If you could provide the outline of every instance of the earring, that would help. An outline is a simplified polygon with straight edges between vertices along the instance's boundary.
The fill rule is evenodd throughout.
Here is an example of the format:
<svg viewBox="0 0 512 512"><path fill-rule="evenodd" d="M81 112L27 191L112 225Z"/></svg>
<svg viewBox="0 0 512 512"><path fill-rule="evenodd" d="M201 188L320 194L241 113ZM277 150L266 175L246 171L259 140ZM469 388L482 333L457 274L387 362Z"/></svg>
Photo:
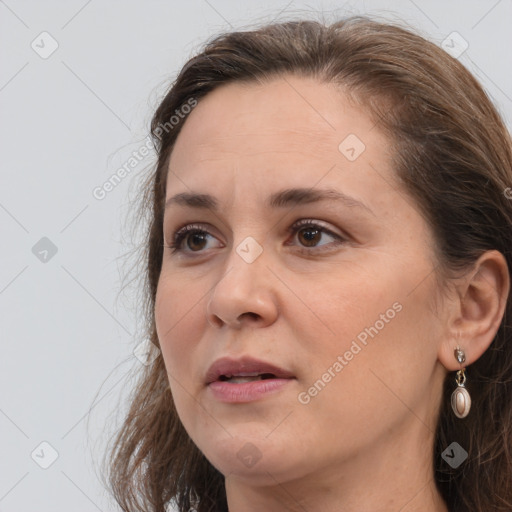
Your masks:
<svg viewBox="0 0 512 512"><path fill-rule="evenodd" d="M463 367L457 372L456 379L457 387L453 392L451 396L451 404L454 414L459 418L463 418L467 416L471 407L471 398L465 386L466 379L465 368ZM464 351L458 347L454 351L454 355L461 366L466 360Z"/></svg>

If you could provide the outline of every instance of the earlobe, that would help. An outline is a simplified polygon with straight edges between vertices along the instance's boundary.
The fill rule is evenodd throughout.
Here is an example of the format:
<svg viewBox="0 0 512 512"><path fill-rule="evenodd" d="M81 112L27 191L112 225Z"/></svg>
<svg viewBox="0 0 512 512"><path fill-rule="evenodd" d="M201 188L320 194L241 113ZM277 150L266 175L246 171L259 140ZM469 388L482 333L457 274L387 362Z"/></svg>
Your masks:
<svg viewBox="0 0 512 512"><path fill-rule="evenodd" d="M445 340L443 340L439 349L439 360L444 367L449 371L457 371L461 369L461 363L459 361L461 357L458 353L463 354L462 358L464 359L463 364L467 366L472 363L467 361L467 348L468 344L462 336L461 337L460 331L456 331L456 334L452 336L448 336Z"/></svg>
<svg viewBox="0 0 512 512"><path fill-rule="evenodd" d="M503 317L510 289L510 278L506 261L503 255L497 250L490 250L481 255L471 270L461 281L457 288L457 297L452 303L453 307L447 316L445 328L446 335L440 344L438 358L445 368L450 371L460 370L460 364L454 356L454 350L461 348L465 355L465 366L470 366L489 348L498 330Z"/></svg>

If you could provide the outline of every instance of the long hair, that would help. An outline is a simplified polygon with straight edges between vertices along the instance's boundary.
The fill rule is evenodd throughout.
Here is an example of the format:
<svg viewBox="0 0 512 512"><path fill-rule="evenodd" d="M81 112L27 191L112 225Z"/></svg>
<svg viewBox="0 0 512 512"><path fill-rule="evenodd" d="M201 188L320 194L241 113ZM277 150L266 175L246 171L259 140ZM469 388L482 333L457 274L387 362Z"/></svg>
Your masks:
<svg viewBox="0 0 512 512"><path fill-rule="evenodd" d="M144 250L144 293L147 335L155 347L159 347L154 318L154 306L163 253L163 210L169 157L186 116L175 116L216 88L231 82L260 82L291 74L301 77L313 77L321 83L339 84L390 140L393 170L413 200L434 234L437 258L436 275L441 289L450 278L470 268L482 253L495 248L505 256L510 273L512 266L512 154L510 134L482 87L461 63L433 43L400 26L356 16L328 25L315 21L294 21L270 24L254 30L228 33L213 38L183 67L154 114L150 128L159 157L142 193L142 206L149 222ZM151 365L143 368L130 400L129 411L108 455L109 486L123 511L163 512L170 502L181 512L227 511L224 479L192 442L179 419L173 401L161 352ZM433 458L436 484L451 512L512 511L512 369L511 300L508 296L505 314L490 348L470 367L472 411L463 421L455 419L450 407L450 394L454 386L454 374L447 374L435 438ZM455 439L470 455L458 469L450 469L440 454Z"/></svg>

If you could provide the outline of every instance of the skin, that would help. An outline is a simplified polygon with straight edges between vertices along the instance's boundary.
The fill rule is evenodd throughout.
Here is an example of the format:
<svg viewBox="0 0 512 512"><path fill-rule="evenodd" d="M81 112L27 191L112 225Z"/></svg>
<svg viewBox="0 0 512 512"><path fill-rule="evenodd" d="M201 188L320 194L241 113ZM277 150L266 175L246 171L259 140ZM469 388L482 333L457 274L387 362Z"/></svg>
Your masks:
<svg viewBox="0 0 512 512"><path fill-rule="evenodd" d="M212 464L224 474L230 512L275 511L448 511L434 484L431 454L443 381L448 371L460 369L452 353L457 344L465 349L468 366L491 344L502 317L510 285L505 260L496 250L485 253L467 275L453 283L452 291L441 299L433 271L436 261L432 232L412 201L394 178L388 141L372 120L337 88L312 79L287 76L262 84L227 84L203 97L184 123L170 159L166 198L182 192L208 193L218 199L219 211L171 205L165 210L164 231L166 245L171 246L174 232L184 225L200 223L209 234L203 244L189 235L179 253L165 248L156 299L155 321L173 397L184 428ZM297 378L281 391L255 402L230 404L217 401L203 382L207 369L217 358L250 355L290 370ZM331 200L272 210L264 203L272 193L293 187L336 189L365 203L373 213ZM361 332L375 324L396 302L402 306L349 362L306 405L298 400L348 350ZM324 230L309 244L303 227L292 233L288 229L299 219L313 219L344 239L340 244ZM352 162L337 147L351 133L365 143L365 150ZM254 238L264 251L250 264L235 249L248 237ZM249 468L236 455L247 444L260 459Z"/></svg>

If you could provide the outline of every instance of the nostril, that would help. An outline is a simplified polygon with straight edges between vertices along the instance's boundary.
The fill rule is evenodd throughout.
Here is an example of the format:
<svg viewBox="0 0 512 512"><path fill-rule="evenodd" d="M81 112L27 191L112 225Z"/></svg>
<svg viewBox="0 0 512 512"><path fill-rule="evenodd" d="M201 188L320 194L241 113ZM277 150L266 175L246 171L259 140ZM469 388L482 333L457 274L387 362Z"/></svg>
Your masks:
<svg viewBox="0 0 512 512"><path fill-rule="evenodd" d="M221 327L222 327L224 323L219 317L215 315L211 317L209 316L211 315L207 315L207 320L210 325L211 326L216 328Z"/></svg>
<svg viewBox="0 0 512 512"><path fill-rule="evenodd" d="M247 316L252 320L258 320L260 317L261 316L257 314L252 312L246 312L239 316L239 319L241 319L245 316Z"/></svg>

